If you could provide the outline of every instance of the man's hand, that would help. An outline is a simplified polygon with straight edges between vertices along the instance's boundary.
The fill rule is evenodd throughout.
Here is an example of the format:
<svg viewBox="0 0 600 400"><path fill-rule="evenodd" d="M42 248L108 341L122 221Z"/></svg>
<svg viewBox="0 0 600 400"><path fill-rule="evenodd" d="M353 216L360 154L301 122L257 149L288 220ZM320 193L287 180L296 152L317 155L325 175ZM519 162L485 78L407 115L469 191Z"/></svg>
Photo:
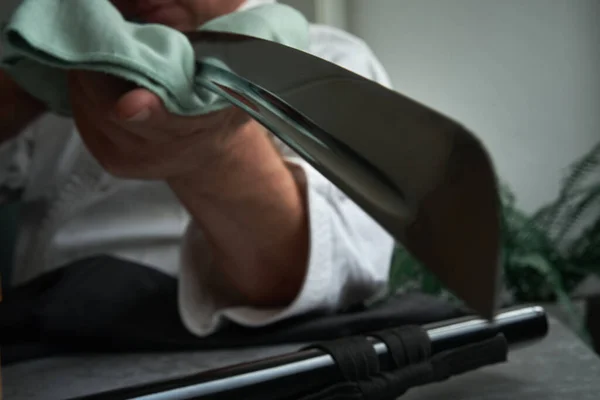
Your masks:
<svg viewBox="0 0 600 400"><path fill-rule="evenodd" d="M78 71L70 73L69 86L75 122L88 149L110 173L123 178L166 180L203 231L211 248L213 262L222 272L233 288L245 298L245 304L269 307L287 305L298 294L305 274L308 255L308 227L304 185L301 179L296 179L273 145L264 128L234 107L209 115L196 117L179 117L168 113L159 98L150 92L104 74Z"/></svg>
<svg viewBox="0 0 600 400"><path fill-rule="evenodd" d="M107 171L116 176L135 179L165 179L183 175L194 171L215 169L235 153L235 143L240 140L235 136L250 120L245 113L234 107L205 116L193 117L181 117L170 114L156 95L117 78L99 72L70 72L69 81L70 93L75 121L82 137L89 150Z"/></svg>

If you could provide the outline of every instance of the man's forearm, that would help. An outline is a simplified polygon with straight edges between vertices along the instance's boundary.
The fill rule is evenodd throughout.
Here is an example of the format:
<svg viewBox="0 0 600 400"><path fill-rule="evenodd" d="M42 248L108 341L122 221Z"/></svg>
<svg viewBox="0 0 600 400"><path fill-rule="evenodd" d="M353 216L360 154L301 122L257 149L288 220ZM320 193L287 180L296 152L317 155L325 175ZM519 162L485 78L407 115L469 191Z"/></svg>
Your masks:
<svg viewBox="0 0 600 400"><path fill-rule="evenodd" d="M296 179L262 128L255 122L250 122L237 135L231 153L215 168L195 172L168 181L170 185L203 231L211 248L213 262L225 275L229 283L246 298L248 305L270 307L283 306L292 301L300 290L306 271L309 242L307 207L305 203L305 186L300 179Z"/></svg>
<svg viewBox="0 0 600 400"><path fill-rule="evenodd" d="M39 101L27 93L16 84L4 71L0 70L0 144L9 139L15 136L25 128L45 111L45 106Z"/></svg>

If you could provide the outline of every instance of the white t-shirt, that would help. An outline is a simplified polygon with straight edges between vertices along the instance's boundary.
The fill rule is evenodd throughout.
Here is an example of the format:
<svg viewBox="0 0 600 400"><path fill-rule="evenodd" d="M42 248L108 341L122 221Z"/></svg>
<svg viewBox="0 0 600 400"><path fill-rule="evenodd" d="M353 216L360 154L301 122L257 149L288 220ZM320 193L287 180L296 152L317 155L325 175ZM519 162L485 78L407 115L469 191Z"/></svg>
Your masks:
<svg viewBox="0 0 600 400"><path fill-rule="evenodd" d="M308 269L301 291L293 303L281 309L259 309L248 307L231 307L232 299L218 288L219 271L212 267L208 250L205 259L191 261L185 247L192 241L195 247L206 245L201 232L190 223L190 217L164 182L117 179L105 172L85 148L71 120L47 114L15 139L0 147L0 187L23 188L23 217L18 235L12 284L20 284L73 261L100 254L108 254L147 265L179 279L179 310L184 324L192 333L202 336L214 332L225 319L249 326L260 326L311 311L331 312L365 300L386 288L393 245L392 238L348 198L314 169L283 145L281 150L288 161L297 165L305 172L308 186L308 207L310 222L310 253ZM390 85L387 75L368 47L360 40L344 32L326 26L312 26L310 52L384 85Z"/></svg>

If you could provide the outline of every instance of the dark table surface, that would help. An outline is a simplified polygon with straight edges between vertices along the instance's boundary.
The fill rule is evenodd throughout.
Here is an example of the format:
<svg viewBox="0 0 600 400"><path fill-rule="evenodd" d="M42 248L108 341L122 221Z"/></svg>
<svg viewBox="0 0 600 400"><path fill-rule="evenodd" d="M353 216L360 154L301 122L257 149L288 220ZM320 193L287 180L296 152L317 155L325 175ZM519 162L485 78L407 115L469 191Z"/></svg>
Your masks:
<svg viewBox="0 0 600 400"><path fill-rule="evenodd" d="M444 382L413 390L403 397L404 400L452 399L457 400L478 399L501 400L517 399L538 400L563 400L567 399L588 400L600 400L600 359L571 332L560 323L551 318L549 337L531 346L511 352L509 363L482 369ZM275 348L193 353L75 357L36 361L4 368L2 372L5 400L44 400L63 399L131 385L187 375L208 369L266 357L295 350L299 346L288 346Z"/></svg>

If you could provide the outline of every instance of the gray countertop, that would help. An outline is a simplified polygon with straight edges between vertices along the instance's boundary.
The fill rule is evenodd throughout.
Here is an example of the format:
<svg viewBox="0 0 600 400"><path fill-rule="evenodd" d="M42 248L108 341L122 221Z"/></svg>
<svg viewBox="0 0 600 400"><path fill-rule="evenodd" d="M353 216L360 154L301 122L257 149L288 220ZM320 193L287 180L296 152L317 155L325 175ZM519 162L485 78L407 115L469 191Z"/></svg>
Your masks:
<svg viewBox="0 0 600 400"><path fill-rule="evenodd" d="M496 400L513 399L542 400L563 400L567 399L590 400L600 398L600 359L593 353L572 333L556 320L550 318L550 334L546 339L532 346L511 352L508 363L486 368L440 383L412 390L402 398L408 400L450 399L457 400L485 399ZM17 365L3 369L4 400L43 400L64 399L121 387L182 376L213 368L266 357L295 350L298 346L288 346L275 348L176 354L166 354L76 357L37 361Z"/></svg>
<svg viewBox="0 0 600 400"><path fill-rule="evenodd" d="M555 319L550 318L550 332L547 338L535 345L511 352L508 363L498 365L460 376L439 384L430 385L412 391L401 398L405 400L430 400L435 399L474 400L478 399L495 400L524 399L531 400L600 400L600 358L587 347L569 330Z"/></svg>

